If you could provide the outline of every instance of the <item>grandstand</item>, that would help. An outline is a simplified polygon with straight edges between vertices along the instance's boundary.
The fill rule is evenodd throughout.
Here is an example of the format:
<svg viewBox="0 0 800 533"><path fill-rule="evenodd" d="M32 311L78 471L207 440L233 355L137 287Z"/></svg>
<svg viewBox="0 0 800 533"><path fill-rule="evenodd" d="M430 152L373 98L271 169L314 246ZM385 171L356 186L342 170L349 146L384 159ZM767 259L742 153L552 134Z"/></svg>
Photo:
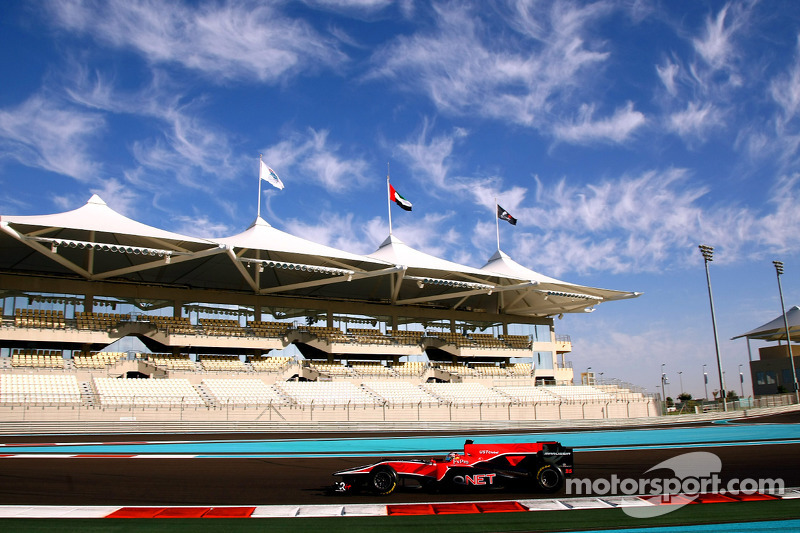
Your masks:
<svg viewBox="0 0 800 533"><path fill-rule="evenodd" d="M550 278L520 265L499 250L481 269L453 263L411 248L391 234L373 254L359 255L320 245L275 229L259 217L244 233L211 241L170 232L123 217L96 196L74 211L40 216L0 216L0 375L0 409L8 419L32 415L27 409L35 405L39 417L116 420L121 416L207 420L265 416L270 420L384 420L507 419L647 416L657 413L653 398L615 386L573 386L569 338L555 335L554 317L566 313L587 313L602 303L636 297L637 293L594 288ZM249 408L269 405L267 411Z"/></svg>

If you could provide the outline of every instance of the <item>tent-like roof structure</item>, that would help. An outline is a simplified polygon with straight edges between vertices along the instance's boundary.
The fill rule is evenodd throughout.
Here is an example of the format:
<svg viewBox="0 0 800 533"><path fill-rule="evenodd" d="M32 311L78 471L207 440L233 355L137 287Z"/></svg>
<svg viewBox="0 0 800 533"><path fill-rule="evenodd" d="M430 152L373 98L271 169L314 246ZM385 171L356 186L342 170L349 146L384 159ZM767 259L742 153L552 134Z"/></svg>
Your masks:
<svg viewBox="0 0 800 533"><path fill-rule="evenodd" d="M361 303L378 304L381 313L398 314L398 306L413 315L429 313L430 309L456 310L486 317L500 314L533 318L549 317L557 314L592 310L597 303L635 297L640 294L581 286L545 276L518 264L500 250L480 269L449 261L409 247L391 234L372 255L360 255L316 243L276 229L259 217L245 230L233 236L214 239L196 238L152 227L119 214L95 194L83 207L62 213L33 216L0 216L0 272L87 281L107 281L136 288L140 284L186 290L224 291L223 301L235 302L239 294L273 299L270 305L291 307L310 304L309 298L320 302L321 310L336 302L356 310Z"/></svg>
<svg viewBox="0 0 800 533"><path fill-rule="evenodd" d="M785 341L787 338L783 314L778 317L748 332L732 337L732 340L744 337L751 339L770 341ZM786 318L789 328L789 334L790 338L800 341L800 307L794 306L786 312Z"/></svg>
<svg viewBox="0 0 800 533"><path fill-rule="evenodd" d="M59 272L64 268L88 280L99 280L138 274L142 282L148 278L143 272L161 269L169 263L175 267L180 263L219 253L223 251L215 242L167 231L138 222L114 211L98 195L93 195L86 204L75 210L56 214L28 216L0 216L0 231L26 246L20 247L2 245L3 265L9 264L47 272Z"/></svg>
<svg viewBox="0 0 800 533"><path fill-rule="evenodd" d="M309 291L324 287L329 297L333 296L332 291L336 291L336 297L344 297L353 290L352 284L338 291L334 284L387 275L401 270L393 264L340 250L307 240L276 229L259 216L252 225L243 232L230 237L215 239L217 243L226 247L234 266L253 291L259 294L292 293L308 295Z"/></svg>
<svg viewBox="0 0 800 533"><path fill-rule="evenodd" d="M499 249L481 269L483 272L501 275L529 282L531 286L522 290L516 290L506 296L503 308L506 313L545 316L571 312L590 312L594 310L594 305L604 302L638 297L642 293L595 288L565 282L542 274L522 266Z"/></svg>

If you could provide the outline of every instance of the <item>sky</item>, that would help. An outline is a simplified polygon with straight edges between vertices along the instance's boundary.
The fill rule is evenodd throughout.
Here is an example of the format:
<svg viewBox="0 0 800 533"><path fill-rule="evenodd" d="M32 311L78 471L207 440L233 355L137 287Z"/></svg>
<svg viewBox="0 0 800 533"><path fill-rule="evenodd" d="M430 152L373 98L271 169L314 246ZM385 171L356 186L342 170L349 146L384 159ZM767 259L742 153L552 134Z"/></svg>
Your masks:
<svg viewBox="0 0 800 533"><path fill-rule="evenodd" d="M463 264L481 268L496 250L495 200L518 220L516 227L501 221L499 247L516 261L541 273L578 284L645 293L637 299L599 305L593 314L567 315L555 323L557 334L571 336L575 374L586 369L656 391L663 366L671 383L666 393L704 396L703 363L709 372L709 391L719 388L708 291L699 243L716 248L710 271L723 368L728 387L739 392L739 364L745 373L745 393L750 395L747 342L729 339L781 315L774 259L785 263L782 285L787 308L800 302L800 5L794 1L477 1L353 0L255 1L61 0L5 3L0 26L0 215L46 214L76 209L96 193L114 209L143 223L198 237L224 237L244 231L260 213L274 227L317 242L361 254L374 252L388 234L386 176L414 210L392 209L393 234L411 247ZM283 191L258 182L259 154L285 184Z"/></svg>

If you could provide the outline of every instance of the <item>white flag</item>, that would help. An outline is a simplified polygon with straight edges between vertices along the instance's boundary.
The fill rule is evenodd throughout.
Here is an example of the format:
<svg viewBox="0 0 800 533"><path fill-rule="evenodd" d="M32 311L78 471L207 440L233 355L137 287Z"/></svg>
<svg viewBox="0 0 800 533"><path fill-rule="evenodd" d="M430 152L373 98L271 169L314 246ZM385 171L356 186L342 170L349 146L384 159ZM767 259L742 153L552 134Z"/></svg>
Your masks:
<svg viewBox="0 0 800 533"><path fill-rule="evenodd" d="M284 187L284 185L276 173L270 168L261 160L260 163L260 169L259 178L266 181L275 187L282 190Z"/></svg>

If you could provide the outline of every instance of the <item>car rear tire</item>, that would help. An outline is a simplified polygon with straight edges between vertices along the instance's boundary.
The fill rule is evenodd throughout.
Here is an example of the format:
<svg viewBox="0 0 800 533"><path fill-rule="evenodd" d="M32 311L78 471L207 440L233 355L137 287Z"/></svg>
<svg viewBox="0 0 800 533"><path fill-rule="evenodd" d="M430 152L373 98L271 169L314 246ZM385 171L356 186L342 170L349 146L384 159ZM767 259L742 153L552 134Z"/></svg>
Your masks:
<svg viewBox="0 0 800 533"><path fill-rule="evenodd" d="M398 477L396 471L390 467L385 465L377 467L370 472L370 486L373 492L379 495L389 495L396 489L398 482Z"/></svg>
<svg viewBox="0 0 800 533"><path fill-rule="evenodd" d="M544 465L537 470L536 479L538 487L544 492L550 493L555 492L560 489L564 482L564 474L558 467L551 465Z"/></svg>

